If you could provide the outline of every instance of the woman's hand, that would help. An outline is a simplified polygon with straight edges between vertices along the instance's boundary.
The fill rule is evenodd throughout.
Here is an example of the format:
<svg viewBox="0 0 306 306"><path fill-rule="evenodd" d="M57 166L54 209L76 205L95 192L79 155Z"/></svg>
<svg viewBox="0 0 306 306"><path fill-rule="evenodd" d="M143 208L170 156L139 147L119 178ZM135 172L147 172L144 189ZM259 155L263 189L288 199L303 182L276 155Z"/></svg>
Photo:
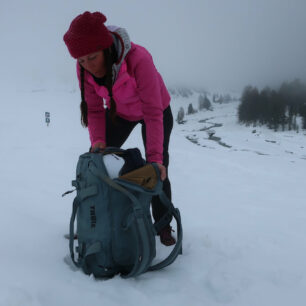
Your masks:
<svg viewBox="0 0 306 306"><path fill-rule="evenodd" d="M103 142L99 142L95 143L95 145L93 147L92 146L90 152L94 152L96 148L97 149L104 150L106 148L106 144Z"/></svg>
<svg viewBox="0 0 306 306"><path fill-rule="evenodd" d="M163 182L165 180L167 176L166 171L166 167L164 165L157 163L157 165L160 171L160 177Z"/></svg>

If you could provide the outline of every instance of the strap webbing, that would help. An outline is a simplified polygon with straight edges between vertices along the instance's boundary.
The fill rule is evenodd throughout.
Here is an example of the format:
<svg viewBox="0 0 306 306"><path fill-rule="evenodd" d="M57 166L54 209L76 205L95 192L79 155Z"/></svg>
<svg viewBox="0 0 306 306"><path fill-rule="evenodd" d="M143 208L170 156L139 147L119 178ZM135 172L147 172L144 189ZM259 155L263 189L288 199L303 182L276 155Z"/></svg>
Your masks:
<svg viewBox="0 0 306 306"><path fill-rule="evenodd" d="M73 202L73 206L72 213L70 221L70 230L69 245L71 258L73 262L77 267L81 267L80 263L76 261L75 262L74 249L74 225L75 219L77 212L79 204L79 202L77 199L77 197L75 197Z"/></svg>

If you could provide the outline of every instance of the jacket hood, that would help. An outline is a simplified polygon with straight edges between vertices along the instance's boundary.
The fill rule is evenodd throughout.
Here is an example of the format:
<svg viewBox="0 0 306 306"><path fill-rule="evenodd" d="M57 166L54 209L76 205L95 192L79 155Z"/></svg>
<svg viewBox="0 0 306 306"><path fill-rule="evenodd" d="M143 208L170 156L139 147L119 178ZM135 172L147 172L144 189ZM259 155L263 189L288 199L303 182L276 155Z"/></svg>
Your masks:
<svg viewBox="0 0 306 306"><path fill-rule="evenodd" d="M114 45L117 52L117 58L118 58L117 62L113 64L113 82L115 81L118 75L118 73L123 62L128 52L130 51L131 47L131 43L130 38L126 30L126 29L116 26L112 25L107 27L113 37L114 41Z"/></svg>

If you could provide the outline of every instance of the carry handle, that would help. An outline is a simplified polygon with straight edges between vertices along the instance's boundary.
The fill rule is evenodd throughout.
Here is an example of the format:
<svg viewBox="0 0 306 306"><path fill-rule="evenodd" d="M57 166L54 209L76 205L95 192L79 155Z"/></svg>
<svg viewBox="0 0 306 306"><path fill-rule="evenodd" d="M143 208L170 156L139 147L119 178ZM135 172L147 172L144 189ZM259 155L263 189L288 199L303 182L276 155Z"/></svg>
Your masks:
<svg viewBox="0 0 306 306"><path fill-rule="evenodd" d="M122 149L117 147L113 147L109 146L111 147L106 147L103 151L103 155L108 154L115 153L120 152L118 153L123 153L126 151Z"/></svg>
<svg viewBox="0 0 306 306"><path fill-rule="evenodd" d="M105 147L104 149L98 148L98 147L94 149L92 153L102 153L104 155L114 153L123 153L126 151L118 147L114 147L108 146L110 147Z"/></svg>

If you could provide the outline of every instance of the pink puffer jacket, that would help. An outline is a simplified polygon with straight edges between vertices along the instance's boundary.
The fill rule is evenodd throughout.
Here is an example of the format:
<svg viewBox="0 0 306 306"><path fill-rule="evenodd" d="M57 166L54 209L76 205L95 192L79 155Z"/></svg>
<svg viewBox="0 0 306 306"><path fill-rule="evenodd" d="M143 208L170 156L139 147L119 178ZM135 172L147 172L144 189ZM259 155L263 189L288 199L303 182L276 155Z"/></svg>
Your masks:
<svg viewBox="0 0 306 306"><path fill-rule="evenodd" d="M116 103L117 112L118 116L130 121L144 120L146 127L146 157L149 162L155 162L162 163L163 159L163 111L170 103L170 96L168 92L161 76L154 65L152 57L148 51L143 47L137 44L131 43L131 48L123 60L116 79L113 86L113 97ZM106 87L98 85L94 80L91 74L85 71L84 80L85 99L88 107L88 128L92 147L96 143L101 141L105 143L105 110L103 106L103 99L109 109L110 105L108 91ZM77 62L77 73L80 82L80 68Z"/></svg>

